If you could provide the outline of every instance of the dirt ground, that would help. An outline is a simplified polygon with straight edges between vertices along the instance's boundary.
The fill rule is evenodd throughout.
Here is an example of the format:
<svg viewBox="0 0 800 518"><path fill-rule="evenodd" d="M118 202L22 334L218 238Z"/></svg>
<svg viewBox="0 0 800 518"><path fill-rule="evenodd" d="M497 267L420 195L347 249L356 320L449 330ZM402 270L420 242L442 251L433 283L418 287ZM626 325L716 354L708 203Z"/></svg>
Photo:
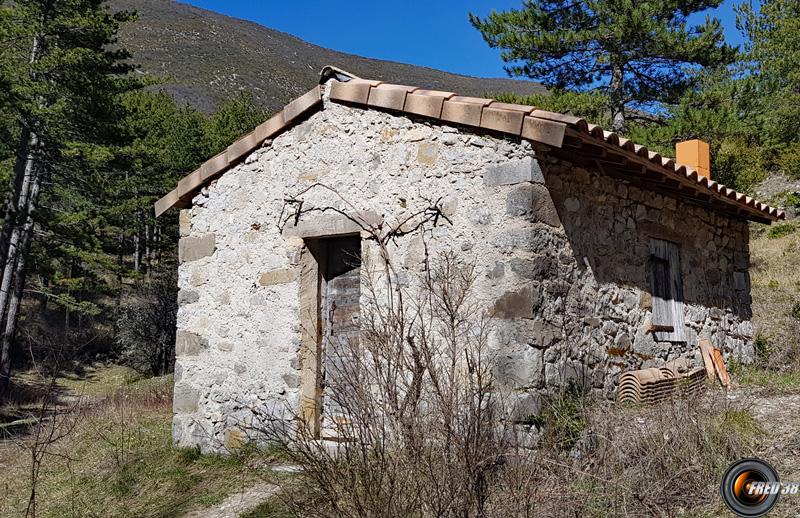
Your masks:
<svg viewBox="0 0 800 518"><path fill-rule="evenodd" d="M238 518L241 514L253 509L263 502L270 499L279 491L280 487L274 484L260 483L242 491L232 494L219 504L205 509L193 511L183 516L186 518Z"/></svg>

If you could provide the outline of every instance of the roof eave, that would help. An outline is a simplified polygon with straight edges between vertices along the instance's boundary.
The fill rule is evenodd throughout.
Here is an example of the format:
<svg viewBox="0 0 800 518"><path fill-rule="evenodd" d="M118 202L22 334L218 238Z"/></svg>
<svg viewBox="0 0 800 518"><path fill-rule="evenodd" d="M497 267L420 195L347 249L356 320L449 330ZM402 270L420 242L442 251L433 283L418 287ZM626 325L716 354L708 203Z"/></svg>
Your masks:
<svg viewBox="0 0 800 518"><path fill-rule="evenodd" d="M374 109L386 110L513 136L549 146L566 158L578 156L597 163L600 168L627 175L628 179L641 182L695 203L704 203L731 216L765 223L785 219L785 213L699 175L696 171L611 132L607 132L579 117L540 110L532 106L503 103L488 99L459 96L452 92L429 90L362 79L330 65L321 72L321 82L330 81L330 101ZM274 137L322 106L322 87L318 86L290 103L280 112L180 181L178 187L154 204L157 217L172 207L187 204L201 187L231 168L264 143L266 139Z"/></svg>
<svg viewBox="0 0 800 518"><path fill-rule="evenodd" d="M202 187L239 163L254 151L262 146L266 140L273 138L301 120L305 119L312 113L320 109L322 105L322 91L321 86L316 86L303 95L292 101L281 110L250 133L239 139L219 154L203 163L199 168L185 177L179 182L177 187L156 202L154 206L155 216L158 217L171 208L182 205L186 206Z"/></svg>

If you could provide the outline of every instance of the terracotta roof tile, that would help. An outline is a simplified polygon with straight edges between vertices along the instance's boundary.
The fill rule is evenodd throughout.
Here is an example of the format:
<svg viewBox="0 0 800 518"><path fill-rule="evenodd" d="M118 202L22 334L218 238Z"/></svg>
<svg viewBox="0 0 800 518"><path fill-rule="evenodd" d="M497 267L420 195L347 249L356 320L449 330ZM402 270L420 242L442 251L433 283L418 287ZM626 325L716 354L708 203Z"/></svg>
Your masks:
<svg viewBox="0 0 800 518"><path fill-rule="evenodd" d="M508 110L517 112L521 112L526 115L531 113L537 109L533 106L512 104L500 102L493 102L488 106L493 109Z"/></svg>
<svg viewBox="0 0 800 518"><path fill-rule="evenodd" d="M498 107L493 103L483 108L480 123L480 127L496 131L517 135L521 134L523 120L526 114L524 111Z"/></svg>
<svg viewBox="0 0 800 518"><path fill-rule="evenodd" d="M404 108L407 94L416 90L418 88L399 85L382 84L375 87L371 88L368 99L367 104L372 106L400 111Z"/></svg>
<svg viewBox="0 0 800 518"><path fill-rule="evenodd" d="M201 169L198 169L183 178L179 182L177 186L177 192L180 197L190 193L202 185Z"/></svg>
<svg viewBox="0 0 800 518"><path fill-rule="evenodd" d="M284 119L284 114L282 110L265 122L255 128L255 134L257 139L263 141L273 136L283 129L286 123Z"/></svg>
<svg viewBox="0 0 800 518"><path fill-rule="evenodd" d="M403 111L412 114L435 118L441 118L443 105L445 100L451 98L456 94L449 92L444 92L428 90L419 90L407 94Z"/></svg>
<svg viewBox="0 0 800 518"><path fill-rule="evenodd" d="M154 208L156 216L158 216L162 214L174 206L177 205L180 200L180 196L178 196L177 189L174 189L167 194L156 202Z"/></svg>
<svg viewBox="0 0 800 518"><path fill-rule="evenodd" d="M487 106L495 102L492 99L463 96L456 95L450 99L456 102L475 104L483 106Z"/></svg>
<svg viewBox="0 0 800 518"><path fill-rule="evenodd" d="M331 99L347 102L366 104L370 93L371 86L370 82L356 80L352 80L348 82L333 81L330 95Z"/></svg>
<svg viewBox="0 0 800 518"><path fill-rule="evenodd" d="M557 148L565 146L565 137L569 135L568 145L574 146L562 152L569 153L575 148L589 154L608 151L615 161L620 161L630 175L646 171L648 180L663 182L652 187L658 191L660 185L683 196L693 196L702 203L708 203L712 196L733 214L743 214L752 220L763 221L785 218L784 212L756 201L745 195L698 174L695 170L661 155L616 134L573 115L550 112L529 106L504 103L482 98L459 96L451 92L418 89L413 87L354 78L346 82L331 81L330 100L369 107L392 110L457 124L510 134ZM156 203L156 216L189 198L204 183L218 176L266 140L284 130L297 118L321 104L321 89L316 87L290 104L251 133L230 146L226 151L208 161L199 169L180 182L177 188Z"/></svg>
<svg viewBox="0 0 800 518"><path fill-rule="evenodd" d="M562 114L538 109L534 109L530 114L532 116L541 119L564 123L565 124L574 126L581 129L586 130L588 125L584 119L568 114Z"/></svg>
<svg viewBox="0 0 800 518"><path fill-rule="evenodd" d="M523 122L521 137L543 143L557 148L561 148L566 128L566 124L550 120L537 118L538 117L525 116Z"/></svg>
<svg viewBox="0 0 800 518"><path fill-rule="evenodd" d="M288 124L289 123L303 114L309 109L321 102L321 87L317 86L285 106L282 111L284 124Z"/></svg>
<svg viewBox="0 0 800 518"><path fill-rule="evenodd" d="M439 97L411 94L407 94L405 104L403 110L408 113L425 116L437 119L441 117L443 105L445 97Z"/></svg>
<svg viewBox="0 0 800 518"><path fill-rule="evenodd" d="M217 176L219 172L225 169L229 164L227 156L227 149L202 164L200 168L202 179L204 182Z"/></svg>
<svg viewBox="0 0 800 518"><path fill-rule="evenodd" d="M484 99L480 99L460 97L456 96L444 102L441 116L441 120L458 124L477 127L480 126L481 118L483 107L492 101ZM487 101L484 104L475 101Z"/></svg>
<svg viewBox="0 0 800 518"><path fill-rule="evenodd" d="M253 131L230 145L227 149L227 158L229 162L234 162L246 156L259 147L263 143L263 139L259 140L255 131Z"/></svg>

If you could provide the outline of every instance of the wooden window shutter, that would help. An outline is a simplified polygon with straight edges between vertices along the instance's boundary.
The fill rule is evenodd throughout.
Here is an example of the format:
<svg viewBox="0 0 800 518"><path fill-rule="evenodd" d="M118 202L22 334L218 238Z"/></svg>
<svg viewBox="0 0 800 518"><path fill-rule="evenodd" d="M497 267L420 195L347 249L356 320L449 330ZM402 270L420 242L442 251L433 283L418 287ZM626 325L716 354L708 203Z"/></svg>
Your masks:
<svg viewBox="0 0 800 518"><path fill-rule="evenodd" d="M667 241L653 238L650 243L651 261L652 309L652 324L657 327L671 327L672 331L655 331L655 337L657 341L686 342L683 300L683 292L680 259L679 248L677 244Z"/></svg>

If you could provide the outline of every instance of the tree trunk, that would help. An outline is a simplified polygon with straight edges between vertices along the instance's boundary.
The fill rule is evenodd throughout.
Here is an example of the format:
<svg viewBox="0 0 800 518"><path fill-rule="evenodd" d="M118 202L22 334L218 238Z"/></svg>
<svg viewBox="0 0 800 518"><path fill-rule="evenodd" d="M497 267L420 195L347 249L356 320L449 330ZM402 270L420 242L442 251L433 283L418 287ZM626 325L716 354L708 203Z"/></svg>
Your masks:
<svg viewBox="0 0 800 518"><path fill-rule="evenodd" d="M612 131L616 133L622 133L625 128L624 97L624 71L622 65L614 65L612 69L612 75L609 87L609 94L612 122Z"/></svg>
<svg viewBox="0 0 800 518"><path fill-rule="evenodd" d="M4 325L0 350L0 398L5 396L10 382L11 364L11 345L15 334L21 300L23 293L25 278L25 264L32 237L34 224L33 213L41 185L41 175L39 171L32 171L25 183L30 188L20 198L25 200L23 221L13 228L8 255L4 265L2 290L0 290L0 298Z"/></svg>
<svg viewBox="0 0 800 518"><path fill-rule="evenodd" d="M21 231L21 227L24 223L24 215L28 207L28 200L31 189L31 183L36 165L36 154L39 144L38 137L35 133L23 131L29 135L25 153L18 154L15 169L21 170L21 179L15 182L19 187L11 195L13 201L9 205L10 213L7 214L2 239L6 238L6 227L9 227L7 240L0 244L0 250L4 251L3 273L0 279L0 322L6 309L16 259L19 254L19 242Z"/></svg>
<svg viewBox="0 0 800 518"><path fill-rule="evenodd" d="M25 204L19 198L29 191L29 186L24 182L29 181L35 158L34 154L38 146L38 136L33 130L29 120L23 122L20 137L16 151L16 158L13 170L14 175L10 193L6 205L6 210L2 232L0 238L0 264L5 265L8 261L13 231L19 224L19 214ZM40 47L40 38L36 36L32 40L29 64L35 63L38 58ZM35 81L36 75L31 71L31 79ZM0 316L5 306L3 304L0 308Z"/></svg>
<svg viewBox="0 0 800 518"><path fill-rule="evenodd" d="M134 271L138 273L140 270L141 255L140 236L140 232L137 228L133 237L134 251Z"/></svg>
<svg viewBox="0 0 800 518"><path fill-rule="evenodd" d="M161 236L161 229L160 225L156 222L154 229L153 240L155 251L155 264L160 265L162 261Z"/></svg>
<svg viewBox="0 0 800 518"><path fill-rule="evenodd" d="M71 320L71 315L70 308L67 303L64 308L64 331L65 337L69 331ZM67 271L67 278L72 280L74 272L74 259L71 257ZM71 296L71 289L68 287L66 291L67 297Z"/></svg>
<svg viewBox="0 0 800 518"><path fill-rule="evenodd" d="M18 222L20 205L19 204L19 197L23 190L23 183L26 177L25 172L28 165L32 160L30 153L31 132L24 128L21 133L17 150L17 156L15 164L13 168L13 179L7 201L2 232L0 235L0 264L4 264L8 255L8 249L12 231Z"/></svg>
<svg viewBox="0 0 800 518"><path fill-rule="evenodd" d="M146 223L144 229L144 250L145 266L145 270L148 276L150 275L152 263L151 260L151 228L150 224Z"/></svg>
<svg viewBox="0 0 800 518"><path fill-rule="evenodd" d="M41 184L40 174L35 178L31 188L29 204L20 240L20 252L17 257L14 274L13 291L9 300L6 313L5 326L3 330L1 347L5 361L2 366L2 373L7 375L3 375L2 378L8 380L10 375L10 349L16 333L19 313L26 277L25 265L32 239L34 224L33 214L35 209ZM4 393L7 386L0 385L0 394Z"/></svg>

